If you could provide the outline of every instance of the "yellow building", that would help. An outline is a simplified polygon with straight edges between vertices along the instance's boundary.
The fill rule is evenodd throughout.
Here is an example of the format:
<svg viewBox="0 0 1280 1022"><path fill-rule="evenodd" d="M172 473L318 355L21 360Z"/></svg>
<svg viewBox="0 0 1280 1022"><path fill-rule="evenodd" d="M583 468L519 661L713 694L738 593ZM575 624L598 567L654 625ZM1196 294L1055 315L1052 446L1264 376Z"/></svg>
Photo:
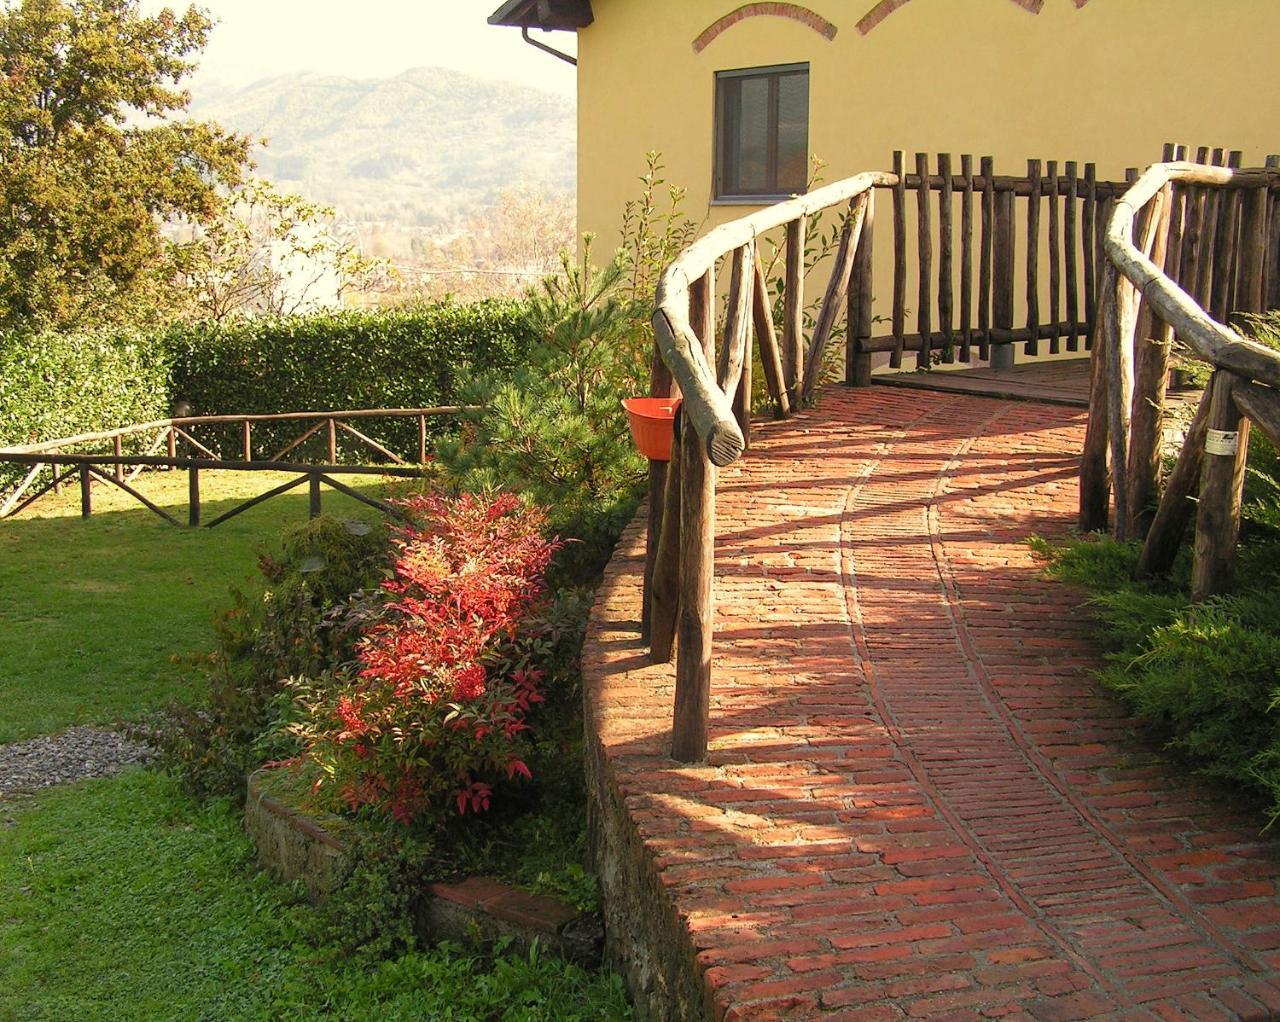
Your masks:
<svg viewBox="0 0 1280 1022"><path fill-rule="evenodd" d="M1165 141L1241 149L1249 165L1280 149L1280 78L1271 71L1280 43L1280 2L1269 0L820 0L737 4L734 0L509 0L491 19L496 24L577 31L579 122L578 173L579 229L616 240L624 202L636 196L647 150L661 151L668 181L688 188L687 212L711 227L803 184L804 154L826 160L825 181L868 169L889 169L893 149L993 155L998 173L1024 174L1027 158L1096 161L1101 178L1156 161Z"/></svg>

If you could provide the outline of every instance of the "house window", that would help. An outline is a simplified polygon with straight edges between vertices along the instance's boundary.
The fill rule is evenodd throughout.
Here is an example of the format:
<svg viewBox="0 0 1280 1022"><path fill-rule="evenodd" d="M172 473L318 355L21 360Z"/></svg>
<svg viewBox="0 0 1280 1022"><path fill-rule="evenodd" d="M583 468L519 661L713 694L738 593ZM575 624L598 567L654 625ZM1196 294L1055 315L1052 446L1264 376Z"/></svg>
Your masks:
<svg viewBox="0 0 1280 1022"><path fill-rule="evenodd" d="M806 186L808 161L809 66L805 63L719 72L716 77L716 125L715 198L771 197L803 192Z"/></svg>

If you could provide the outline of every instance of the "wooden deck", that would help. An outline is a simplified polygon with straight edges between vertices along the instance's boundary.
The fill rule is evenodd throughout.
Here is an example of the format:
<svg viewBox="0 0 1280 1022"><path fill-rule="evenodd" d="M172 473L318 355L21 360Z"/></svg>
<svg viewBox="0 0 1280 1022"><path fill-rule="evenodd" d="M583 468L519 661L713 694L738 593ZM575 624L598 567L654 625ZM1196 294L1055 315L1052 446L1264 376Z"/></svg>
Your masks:
<svg viewBox="0 0 1280 1022"><path fill-rule="evenodd" d="M1087 408L1089 392L1089 359L1083 358L1054 362L1040 362L1017 365L1007 371L986 367L954 370L906 371L874 375L873 382L880 385L1020 400L1032 400L1071 407Z"/></svg>

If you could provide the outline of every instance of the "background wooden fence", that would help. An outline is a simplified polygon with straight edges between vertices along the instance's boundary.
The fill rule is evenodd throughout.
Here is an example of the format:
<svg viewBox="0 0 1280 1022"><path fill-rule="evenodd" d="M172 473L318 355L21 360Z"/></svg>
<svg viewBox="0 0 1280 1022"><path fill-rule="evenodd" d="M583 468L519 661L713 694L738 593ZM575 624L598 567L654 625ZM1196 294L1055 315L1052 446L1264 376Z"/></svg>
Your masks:
<svg viewBox="0 0 1280 1022"><path fill-rule="evenodd" d="M333 476L375 474L405 477L420 476L427 460L431 420L474 410L457 405L426 408L177 417L0 450L0 461L28 467L25 477L0 505L0 519L18 514L50 492L58 492L65 483L79 484L82 517L92 512L92 488L95 483L116 485L172 524L180 524L172 515L155 505L132 485L144 470L185 470L188 474L188 525L213 527L258 504L307 483L309 487L311 515L319 514L322 484L390 514L398 513L393 506L358 492ZM264 493L203 524L200 495L201 470L297 472L299 476ZM367 433L366 422L380 420L416 422L416 448L401 455ZM287 429L283 445L265 455L254 439L256 426L268 426L278 441L282 427ZM378 466L339 463L341 455L357 450L361 460L383 462ZM320 457L304 460L308 445ZM224 436L230 429L237 442L229 445ZM215 430L222 435L222 443L206 433Z"/></svg>

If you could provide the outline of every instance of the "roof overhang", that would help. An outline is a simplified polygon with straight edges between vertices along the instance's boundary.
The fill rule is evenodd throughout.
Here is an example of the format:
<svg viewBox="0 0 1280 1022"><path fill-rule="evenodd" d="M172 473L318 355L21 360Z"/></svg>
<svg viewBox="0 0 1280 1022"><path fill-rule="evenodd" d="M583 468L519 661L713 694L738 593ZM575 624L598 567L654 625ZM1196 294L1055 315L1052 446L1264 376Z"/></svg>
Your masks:
<svg viewBox="0 0 1280 1022"><path fill-rule="evenodd" d="M594 19L590 0L507 0L487 19L490 25L553 30L575 31L591 24Z"/></svg>

